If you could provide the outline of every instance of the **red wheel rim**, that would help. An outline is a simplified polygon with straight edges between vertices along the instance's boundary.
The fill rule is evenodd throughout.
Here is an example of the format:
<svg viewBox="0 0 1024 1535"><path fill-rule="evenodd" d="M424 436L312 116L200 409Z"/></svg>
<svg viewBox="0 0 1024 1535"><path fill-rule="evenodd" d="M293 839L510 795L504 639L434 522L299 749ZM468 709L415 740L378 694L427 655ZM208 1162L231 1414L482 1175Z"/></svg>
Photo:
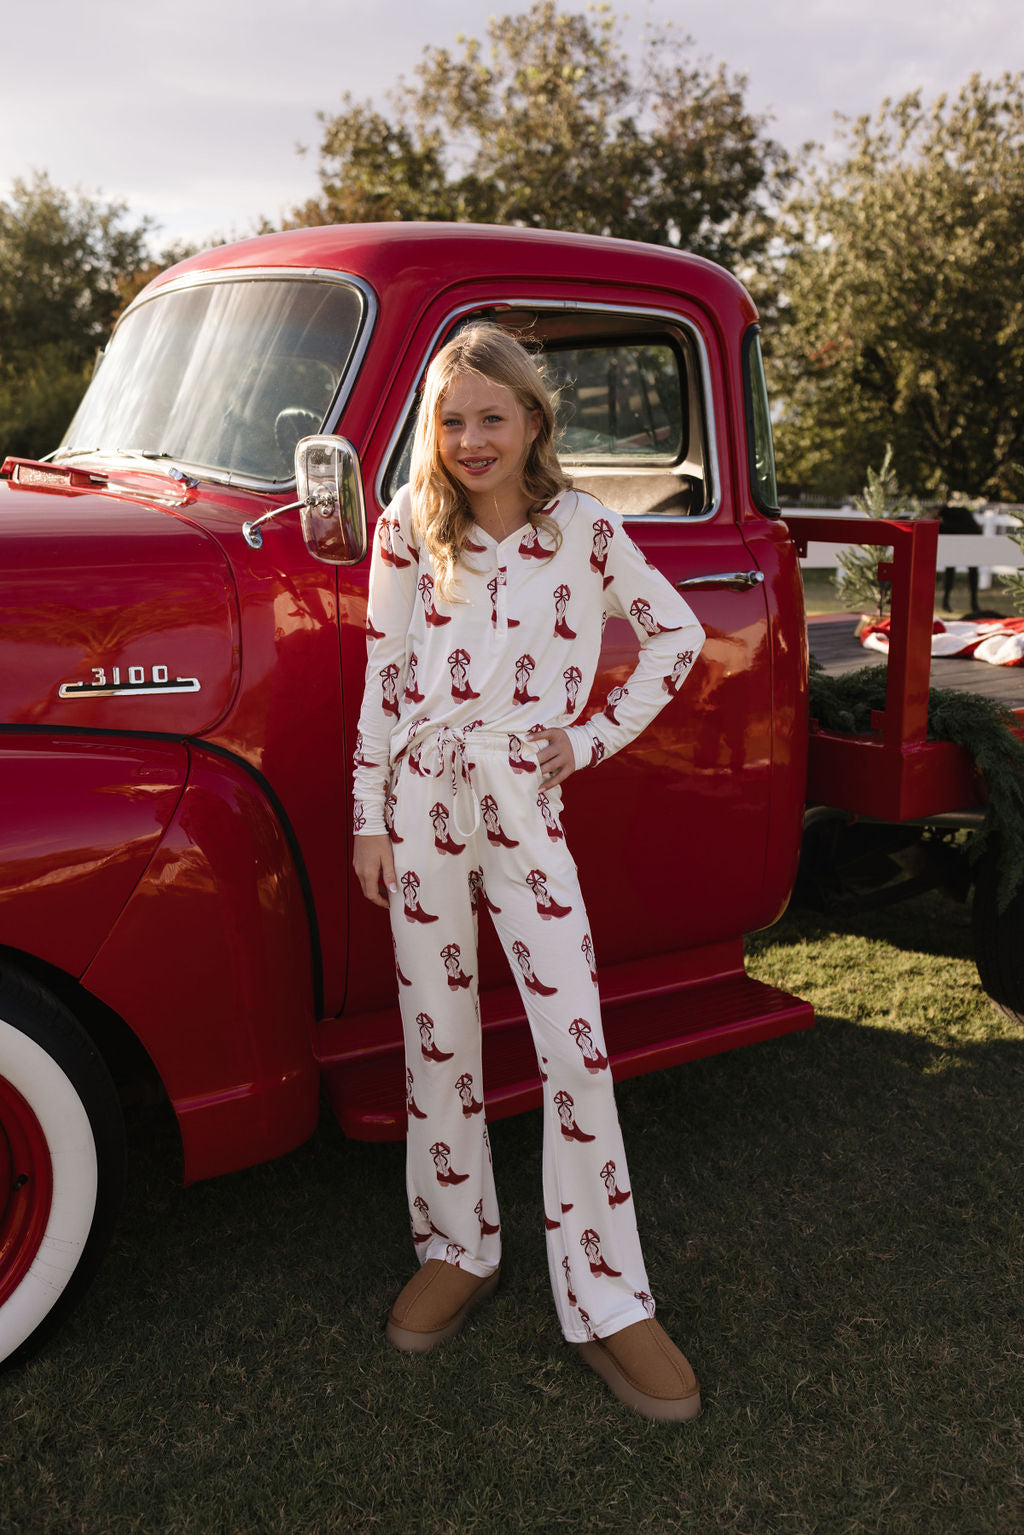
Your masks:
<svg viewBox="0 0 1024 1535"><path fill-rule="evenodd" d="M52 1200L52 1167L47 1142L41 1126L29 1104L7 1079L0 1076L0 1305L4 1304L20 1285L38 1252L49 1218Z"/></svg>

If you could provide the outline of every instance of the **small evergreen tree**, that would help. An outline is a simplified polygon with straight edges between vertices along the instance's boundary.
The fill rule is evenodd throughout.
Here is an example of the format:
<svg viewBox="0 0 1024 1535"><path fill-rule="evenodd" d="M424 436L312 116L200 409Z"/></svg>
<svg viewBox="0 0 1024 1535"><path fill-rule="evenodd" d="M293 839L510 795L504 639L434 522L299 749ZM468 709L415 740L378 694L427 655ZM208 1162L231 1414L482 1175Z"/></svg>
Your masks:
<svg viewBox="0 0 1024 1535"><path fill-rule="evenodd" d="M838 556L838 569L834 578L837 594L842 601L880 620L888 614L891 601L891 583L879 579L879 564L892 558L891 546L858 545L841 551ZM892 462L892 446L887 444L880 470L868 469L867 480L860 495L854 498L854 507L874 518L914 518L921 514L916 499L901 494Z"/></svg>

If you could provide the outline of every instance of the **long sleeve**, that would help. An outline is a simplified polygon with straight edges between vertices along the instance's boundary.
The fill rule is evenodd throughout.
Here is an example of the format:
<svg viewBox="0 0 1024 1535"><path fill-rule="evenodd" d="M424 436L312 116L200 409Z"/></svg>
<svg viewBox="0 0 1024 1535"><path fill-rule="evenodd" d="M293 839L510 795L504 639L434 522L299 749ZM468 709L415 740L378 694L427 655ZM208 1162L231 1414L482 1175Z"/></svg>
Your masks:
<svg viewBox="0 0 1024 1535"><path fill-rule="evenodd" d="M378 519L372 552L367 617L367 667L354 755L353 824L356 833L383 833L386 829L384 811L390 768L390 737L399 717L402 693L406 681L409 627L417 593L418 559L411 532L411 504L407 489L403 489Z"/></svg>
<svg viewBox="0 0 1024 1535"><path fill-rule="evenodd" d="M595 764L633 741L679 690L702 648L705 635L691 608L669 581L651 565L626 532L620 516L603 510L607 535L607 555L603 568L607 612L629 622L642 646L637 664L624 685L612 689L602 710L585 723L568 728L577 768Z"/></svg>

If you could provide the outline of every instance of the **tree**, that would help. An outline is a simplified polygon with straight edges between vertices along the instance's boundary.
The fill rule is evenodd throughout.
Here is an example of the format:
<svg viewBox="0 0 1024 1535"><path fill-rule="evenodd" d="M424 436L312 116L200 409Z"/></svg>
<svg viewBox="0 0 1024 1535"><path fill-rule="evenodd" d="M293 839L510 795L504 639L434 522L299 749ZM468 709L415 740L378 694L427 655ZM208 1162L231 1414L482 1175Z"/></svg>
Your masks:
<svg viewBox="0 0 1024 1535"><path fill-rule="evenodd" d="M320 150L321 197L295 212L299 222L442 218L608 234L685 248L734 267L747 265L763 255L771 231L767 212L788 177L788 158L766 134L766 122L744 107L745 79L690 59L691 42L670 28L646 32L640 64L634 73L620 42L620 24L607 4L583 13L562 13L554 0L537 0L526 13L490 19L486 42L460 36L456 51L428 47L412 78L391 95L391 118L345 95L338 115L319 114L324 130Z"/></svg>
<svg viewBox="0 0 1024 1535"><path fill-rule="evenodd" d="M879 461L889 442L908 491L946 501L952 492L1019 498L1024 473L1024 300L1019 255L1024 241L1024 88L1021 76L1006 75L994 83L973 76L953 101L941 96L927 109L917 92L843 127L841 159L816 158L782 215L780 289L784 297L783 322L771 348L773 378L782 408L776 428L781 477L825 496L839 497L859 482L865 464Z"/></svg>
<svg viewBox="0 0 1024 1535"><path fill-rule="evenodd" d="M146 243L151 227L149 220L128 224L125 207L58 190L45 174L37 173L31 182L15 180L9 202L0 206L0 451L34 456L55 446L86 384L96 350L105 340L133 275L147 260Z"/></svg>
<svg viewBox="0 0 1024 1535"><path fill-rule="evenodd" d="M891 582L882 580L879 574L879 564L892 559L892 546L853 545L838 552L835 582L837 594L842 601L877 619L885 618L891 604ZM854 507L874 518L915 518L921 513L917 502L901 493L892 461L892 449L888 444L879 470L869 469L865 485L860 495L854 498Z"/></svg>

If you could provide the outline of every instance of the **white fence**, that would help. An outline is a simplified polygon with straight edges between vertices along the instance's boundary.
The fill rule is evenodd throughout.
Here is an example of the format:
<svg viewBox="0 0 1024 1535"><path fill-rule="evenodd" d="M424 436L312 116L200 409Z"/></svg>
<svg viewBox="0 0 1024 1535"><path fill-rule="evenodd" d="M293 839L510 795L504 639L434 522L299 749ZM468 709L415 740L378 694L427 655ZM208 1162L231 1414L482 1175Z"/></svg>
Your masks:
<svg viewBox="0 0 1024 1535"><path fill-rule="evenodd" d="M951 565L962 571L974 565L979 571L979 589L990 588L993 574L1007 573L1024 566L1024 551L1007 536L1007 530L1020 528L1024 523L1024 506L994 505L974 513L984 532L974 535L940 535L938 542L937 567L941 570ZM812 543L800 565L814 569L834 569L837 565L837 555L847 544ZM793 511L818 517L863 517L867 520L867 514L848 509L802 507Z"/></svg>

